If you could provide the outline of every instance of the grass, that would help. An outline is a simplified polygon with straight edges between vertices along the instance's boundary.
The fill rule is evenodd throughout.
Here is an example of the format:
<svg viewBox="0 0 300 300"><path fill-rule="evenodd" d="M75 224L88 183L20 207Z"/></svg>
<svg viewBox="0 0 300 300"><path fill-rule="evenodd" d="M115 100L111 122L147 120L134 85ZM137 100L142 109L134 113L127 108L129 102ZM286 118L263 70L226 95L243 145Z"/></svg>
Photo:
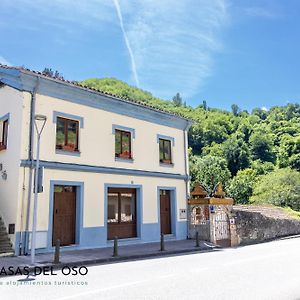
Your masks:
<svg viewBox="0 0 300 300"><path fill-rule="evenodd" d="M286 208L282 208L288 215L295 218L300 219L300 212L298 211L296 211L292 209L289 207L284 207Z"/></svg>

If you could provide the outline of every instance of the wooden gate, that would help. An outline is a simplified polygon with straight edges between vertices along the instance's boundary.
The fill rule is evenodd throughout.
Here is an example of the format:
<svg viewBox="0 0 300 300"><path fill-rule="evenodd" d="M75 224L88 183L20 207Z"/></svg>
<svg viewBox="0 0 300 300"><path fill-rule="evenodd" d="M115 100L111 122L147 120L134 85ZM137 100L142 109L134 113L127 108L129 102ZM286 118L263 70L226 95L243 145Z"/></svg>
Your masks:
<svg viewBox="0 0 300 300"><path fill-rule="evenodd" d="M223 247L230 247L231 245L230 232L230 228L229 219L225 211L219 208L217 208L215 214L215 224L214 229L215 227L214 233L215 231L215 238L216 244L217 244Z"/></svg>

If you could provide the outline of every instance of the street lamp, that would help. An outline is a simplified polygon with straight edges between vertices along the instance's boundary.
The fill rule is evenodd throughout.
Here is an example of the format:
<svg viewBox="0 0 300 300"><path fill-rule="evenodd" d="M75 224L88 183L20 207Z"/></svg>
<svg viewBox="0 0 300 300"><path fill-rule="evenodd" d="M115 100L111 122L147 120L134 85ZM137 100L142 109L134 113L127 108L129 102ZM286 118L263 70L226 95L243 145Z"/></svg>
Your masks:
<svg viewBox="0 0 300 300"><path fill-rule="evenodd" d="M35 261L36 236L37 216L37 211L38 189L39 168L40 152L40 138L45 125L47 120L47 117L43 115L35 115L34 119L34 123L37 134L37 145L35 173L34 197L33 218L32 230L31 243L31 264L34 265Z"/></svg>

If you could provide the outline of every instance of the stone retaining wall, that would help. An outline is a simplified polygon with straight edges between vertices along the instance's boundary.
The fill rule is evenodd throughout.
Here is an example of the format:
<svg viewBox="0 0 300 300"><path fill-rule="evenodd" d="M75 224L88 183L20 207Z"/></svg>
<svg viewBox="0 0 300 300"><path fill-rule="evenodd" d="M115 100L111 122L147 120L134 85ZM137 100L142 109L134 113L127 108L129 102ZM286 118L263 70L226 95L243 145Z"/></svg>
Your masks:
<svg viewBox="0 0 300 300"><path fill-rule="evenodd" d="M238 244L249 244L262 242L276 238L287 236L300 234L300 219L296 219L291 217L285 213L282 209L278 208L270 207L253 206L237 205L239 206L234 206L234 210L236 227L237 236L238 240Z"/></svg>

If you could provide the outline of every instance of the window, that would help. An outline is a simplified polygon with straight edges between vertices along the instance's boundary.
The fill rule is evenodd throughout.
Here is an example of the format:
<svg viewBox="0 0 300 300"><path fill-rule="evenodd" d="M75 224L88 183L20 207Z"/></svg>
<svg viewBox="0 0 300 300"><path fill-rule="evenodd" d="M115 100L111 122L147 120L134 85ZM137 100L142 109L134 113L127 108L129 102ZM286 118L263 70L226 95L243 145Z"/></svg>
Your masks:
<svg viewBox="0 0 300 300"><path fill-rule="evenodd" d="M135 222L136 218L135 213L136 200L135 199L135 191L131 191L129 188L128 191L113 192L109 192L108 195L108 218L107 222L110 223L130 223Z"/></svg>
<svg viewBox="0 0 300 300"><path fill-rule="evenodd" d="M163 139L159 139L159 151L160 161L161 163L172 164L171 151L171 141L169 140Z"/></svg>
<svg viewBox="0 0 300 300"><path fill-rule="evenodd" d="M56 149L59 149L67 151L79 151L78 146L78 144L79 122L77 121L64 118L61 117L57 117L56 136Z"/></svg>
<svg viewBox="0 0 300 300"><path fill-rule="evenodd" d="M108 239L110 240L115 237L122 238L131 238L137 236L136 221L136 190L128 188L109 188L108 191L107 216L108 230Z"/></svg>
<svg viewBox="0 0 300 300"><path fill-rule="evenodd" d="M114 204L108 204L108 222L117 222L116 209L116 205ZM108 195L110 196L109 201L110 203L113 202L113 195Z"/></svg>
<svg viewBox="0 0 300 300"><path fill-rule="evenodd" d="M6 149L7 147L8 128L8 120L4 120L3 122L0 122L1 129L0 136L0 151Z"/></svg>
<svg viewBox="0 0 300 300"><path fill-rule="evenodd" d="M115 131L115 157L128 159L132 159L131 146L131 132L119 130L117 128Z"/></svg>

